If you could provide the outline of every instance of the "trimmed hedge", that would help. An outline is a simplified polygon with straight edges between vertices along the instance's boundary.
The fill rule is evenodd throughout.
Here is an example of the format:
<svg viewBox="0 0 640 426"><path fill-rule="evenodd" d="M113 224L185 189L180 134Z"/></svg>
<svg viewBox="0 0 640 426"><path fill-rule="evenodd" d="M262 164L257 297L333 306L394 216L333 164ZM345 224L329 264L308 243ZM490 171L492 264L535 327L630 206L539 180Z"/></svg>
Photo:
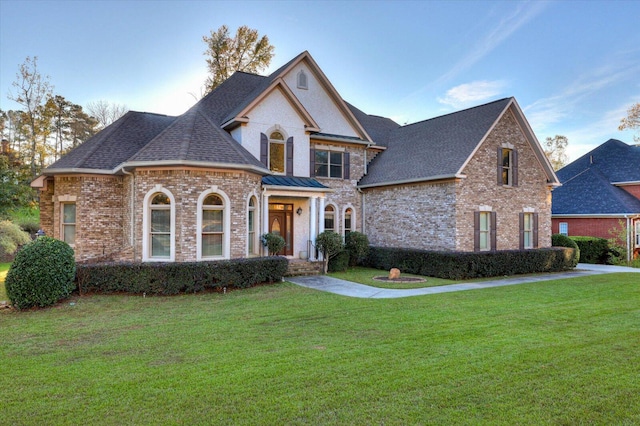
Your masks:
<svg viewBox="0 0 640 426"><path fill-rule="evenodd" d="M574 250L556 247L531 250L518 250L483 252L446 252L391 248L370 247L369 255L366 262L369 267L384 270L399 268L403 273L407 273L456 280L533 273L562 271L573 268L573 259Z"/></svg>
<svg viewBox="0 0 640 426"><path fill-rule="evenodd" d="M168 295L201 291L207 289L220 289L224 288L235 289L250 287L257 284L281 281L287 270L288 264L287 258L276 256L258 258L226 260L222 261L165 263L118 262L77 264L76 279L80 293L116 293L121 292L138 294L145 293L152 295Z"/></svg>
<svg viewBox="0 0 640 426"><path fill-rule="evenodd" d="M552 234L552 246L557 247L566 247L574 249L573 264L574 268L580 260L580 250L578 246L575 241L574 241L569 237L562 234Z"/></svg>
<svg viewBox="0 0 640 426"><path fill-rule="evenodd" d="M572 236L571 239L576 243L580 250L580 262L592 264L607 264L609 259L610 249L608 240L602 238L586 236Z"/></svg>
<svg viewBox="0 0 640 426"><path fill-rule="evenodd" d="M329 260L328 265L328 272L342 272L346 271L349 267L350 261L350 252L346 250L343 250Z"/></svg>

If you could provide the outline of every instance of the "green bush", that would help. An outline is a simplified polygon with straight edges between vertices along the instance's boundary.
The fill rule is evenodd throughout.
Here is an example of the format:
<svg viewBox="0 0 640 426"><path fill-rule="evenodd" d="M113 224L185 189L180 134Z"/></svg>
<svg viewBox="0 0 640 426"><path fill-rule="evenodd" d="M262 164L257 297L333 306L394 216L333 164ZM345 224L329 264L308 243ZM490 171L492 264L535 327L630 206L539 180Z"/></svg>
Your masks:
<svg viewBox="0 0 640 426"><path fill-rule="evenodd" d="M347 270L349 266L350 262L350 253L346 250L340 252L329 260L328 267L328 272L343 272Z"/></svg>
<svg viewBox="0 0 640 426"><path fill-rule="evenodd" d="M353 231L348 234L345 239L345 247L349 255L349 266L353 266L361 264L364 262L368 254L369 248L369 243L368 239L366 235L359 232Z"/></svg>
<svg viewBox="0 0 640 426"><path fill-rule="evenodd" d="M580 262L592 264L607 264L610 252L609 243L606 239L602 238L586 236L575 236L571 238L578 246L580 250Z"/></svg>
<svg viewBox="0 0 640 426"><path fill-rule="evenodd" d="M557 247L565 247L574 249L574 254L573 258L574 264L574 268L580 260L580 250L578 246L575 241L574 241L569 237L562 234L552 234L552 246Z"/></svg>
<svg viewBox="0 0 640 426"><path fill-rule="evenodd" d="M80 293L117 293L121 292L139 294L171 295L181 293L191 293L209 289L217 290L225 288L246 288L257 284L281 281L287 270L288 264L287 258L276 256L258 258L200 262L155 263L125 262L95 263L78 263L76 277Z"/></svg>
<svg viewBox="0 0 640 426"><path fill-rule="evenodd" d="M45 236L37 239L27 244L19 251L6 276L5 286L8 297L13 305L19 309L50 306L69 296L75 287L74 279L75 273L75 267L74 252L67 243Z"/></svg>
<svg viewBox="0 0 640 426"><path fill-rule="evenodd" d="M324 231L316 237L315 245L317 249L322 255L324 259L324 273L328 273L329 261L344 250L344 244L340 235L332 231Z"/></svg>
<svg viewBox="0 0 640 426"><path fill-rule="evenodd" d="M268 249L269 254L274 256L278 253L285 247L286 243L283 237L279 235L272 233L267 233L262 235L262 239L263 245L265 245Z"/></svg>
<svg viewBox="0 0 640 426"><path fill-rule="evenodd" d="M557 247L531 250L518 250L483 252L443 252L407 249L371 247L366 263L370 267L383 270L398 268L405 273L455 280L534 273L562 271L573 268L573 258L574 250Z"/></svg>
<svg viewBox="0 0 640 426"><path fill-rule="evenodd" d="M7 259L15 254L18 248L23 245L28 243L32 240L27 233L22 230L19 226L9 221L0 221L0 259Z"/></svg>

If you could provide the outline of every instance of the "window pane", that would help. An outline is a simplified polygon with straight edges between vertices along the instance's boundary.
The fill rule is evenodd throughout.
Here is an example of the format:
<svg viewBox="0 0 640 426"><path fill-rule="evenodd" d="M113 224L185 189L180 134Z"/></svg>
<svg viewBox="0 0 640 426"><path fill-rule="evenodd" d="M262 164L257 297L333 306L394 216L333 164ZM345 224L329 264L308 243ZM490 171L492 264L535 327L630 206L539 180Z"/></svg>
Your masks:
<svg viewBox="0 0 640 426"><path fill-rule="evenodd" d="M202 235L202 257L218 256L222 256L222 234L211 234L207 235Z"/></svg>
<svg viewBox="0 0 640 426"><path fill-rule="evenodd" d="M285 151L285 145L281 143L270 143L270 170L277 173L285 173L285 163L284 159Z"/></svg>
<svg viewBox="0 0 640 426"><path fill-rule="evenodd" d="M279 132L274 132L270 135L270 139L283 140L285 140L284 139L283 135Z"/></svg>
<svg viewBox="0 0 640 426"><path fill-rule="evenodd" d="M508 149L503 149L502 152L502 163L504 167L509 167L510 165L510 155L511 151Z"/></svg>
<svg viewBox="0 0 640 426"><path fill-rule="evenodd" d="M483 231L488 231L489 229L489 214L487 213L481 213L480 216L480 230Z"/></svg>
<svg viewBox="0 0 640 426"><path fill-rule="evenodd" d="M218 195L212 194L205 198L203 205L223 205L223 201L222 200Z"/></svg>
<svg viewBox="0 0 640 426"><path fill-rule="evenodd" d="M64 225L63 229L63 233L64 233L63 239L67 244L71 245L75 244L75 229L76 229L75 225Z"/></svg>
<svg viewBox="0 0 640 426"><path fill-rule="evenodd" d="M482 250L486 250L489 248L488 241L488 233L486 232L481 232L480 235L480 249Z"/></svg>
<svg viewBox="0 0 640 426"><path fill-rule="evenodd" d="M156 195L155 195L153 199L151 204L158 205L168 205L170 204L170 200L167 195L160 193Z"/></svg>
<svg viewBox="0 0 640 426"><path fill-rule="evenodd" d="M533 247L531 239L531 231L525 231L524 234L524 247L527 248L531 248Z"/></svg>
<svg viewBox="0 0 640 426"><path fill-rule="evenodd" d="M337 166L335 165L331 165L330 170L331 170L331 174L330 177L335 178L342 178L342 167L341 165Z"/></svg>
<svg viewBox="0 0 640 426"><path fill-rule="evenodd" d="M255 231L255 227L254 220L255 212L253 211L249 211L248 218L248 226L249 232L251 232Z"/></svg>
<svg viewBox="0 0 640 426"><path fill-rule="evenodd" d="M324 177L328 177L328 167L329 166L316 163L315 168L315 176Z"/></svg>
<svg viewBox="0 0 640 426"><path fill-rule="evenodd" d="M170 210L162 209L164 210L151 210L151 233L160 232L170 232Z"/></svg>
<svg viewBox="0 0 640 426"><path fill-rule="evenodd" d="M202 229L203 232L223 232L223 210L203 210Z"/></svg>
<svg viewBox="0 0 640 426"><path fill-rule="evenodd" d="M324 220L325 227L324 225L325 230L330 231L334 231L334 219L333 215L329 216L325 216L325 222Z"/></svg>
<svg viewBox="0 0 640 426"><path fill-rule="evenodd" d="M249 254L255 254L255 233L253 232L249 232L248 239L249 239L248 244L248 248Z"/></svg>
<svg viewBox="0 0 640 426"><path fill-rule="evenodd" d="M320 163L323 164L327 164L328 162L328 152L326 151L317 151L316 149L315 156L315 162L316 164Z"/></svg>
<svg viewBox="0 0 640 426"><path fill-rule="evenodd" d="M74 204L63 204L63 223L75 223L76 221L76 205Z"/></svg>
<svg viewBox="0 0 640 426"><path fill-rule="evenodd" d="M331 152L330 155L331 164L334 165L342 165L342 153L337 152Z"/></svg>
<svg viewBox="0 0 640 426"><path fill-rule="evenodd" d="M157 234L152 236L152 254L151 252L152 257L170 257L170 235L166 234Z"/></svg>

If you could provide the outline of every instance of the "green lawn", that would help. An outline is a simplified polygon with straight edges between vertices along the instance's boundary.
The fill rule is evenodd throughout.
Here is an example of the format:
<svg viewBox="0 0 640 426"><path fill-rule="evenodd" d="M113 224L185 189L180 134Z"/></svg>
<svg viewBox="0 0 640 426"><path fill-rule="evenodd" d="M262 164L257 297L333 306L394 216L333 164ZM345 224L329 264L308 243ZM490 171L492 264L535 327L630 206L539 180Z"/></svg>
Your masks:
<svg viewBox="0 0 640 426"><path fill-rule="evenodd" d="M399 299L353 299L282 283L223 294L214 293L168 297L102 296L75 297L51 309L24 312L0 312L0 378L1 424L111 425L130 424L350 424L366 425L447 424L640 424L640 284L637 274L617 274Z"/></svg>

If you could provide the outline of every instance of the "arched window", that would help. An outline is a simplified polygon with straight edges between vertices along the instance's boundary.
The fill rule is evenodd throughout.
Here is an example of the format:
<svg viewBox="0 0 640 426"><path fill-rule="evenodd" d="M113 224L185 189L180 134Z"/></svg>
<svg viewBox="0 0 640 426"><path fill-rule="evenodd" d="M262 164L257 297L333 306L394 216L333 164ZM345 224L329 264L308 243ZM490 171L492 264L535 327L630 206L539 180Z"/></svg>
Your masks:
<svg viewBox="0 0 640 426"><path fill-rule="evenodd" d="M171 193L165 189L158 186L145 196L144 203L146 207L143 216L143 227L145 234L143 241L143 260L147 261L151 260L156 261L173 261L175 257L175 201Z"/></svg>
<svg viewBox="0 0 640 426"><path fill-rule="evenodd" d="M248 254L249 256L257 254L257 247L258 249L256 226L257 226L256 219L257 203L255 197L251 197L249 201L248 208L247 222L248 230L247 238L248 242Z"/></svg>
<svg viewBox="0 0 640 426"><path fill-rule="evenodd" d="M297 87L301 89L308 89L308 80L304 70L301 70L297 75Z"/></svg>
<svg viewBox="0 0 640 426"><path fill-rule="evenodd" d="M278 131L276 131L271 133L269 137L269 168L272 172L280 174L285 174L285 140L283 135Z"/></svg>
<svg viewBox="0 0 640 426"><path fill-rule="evenodd" d="M344 213L344 226L343 228L345 237L351 232L353 231L354 220L355 220L354 216L354 212L352 208L347 208Z"/></svg>
<svg viewBox="0 0 640 426"><path fill-rule="evenodd" d="M332 205L328 205L325 207L324 220L324 229L325 231L329 231L336 232L335 223L335 209Z"/></svg>
<svg viewBox="0 0 640 426"><path fill-rule="evenodd" d="M203 200L201 209L202 209L201 243L201 258L223 257L224 237L225 230L224 223L224 204L222 198L215 194L210 194Z"/></svg>

